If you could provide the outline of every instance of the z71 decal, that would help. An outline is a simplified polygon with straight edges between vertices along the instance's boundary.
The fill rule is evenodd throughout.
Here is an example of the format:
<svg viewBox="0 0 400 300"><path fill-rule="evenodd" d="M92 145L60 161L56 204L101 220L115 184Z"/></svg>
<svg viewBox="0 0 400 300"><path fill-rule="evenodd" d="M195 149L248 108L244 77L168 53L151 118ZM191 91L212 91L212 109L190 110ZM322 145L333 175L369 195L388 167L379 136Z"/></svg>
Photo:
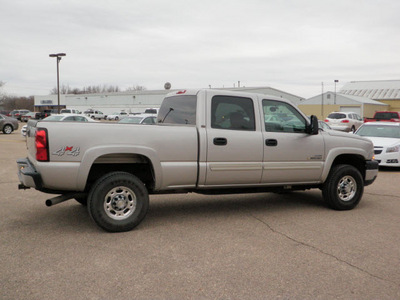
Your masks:
<svg viewBox="0 0 400 300"><path fill-rule="evenodd" d="M58 150L53 152L52 155L54 155L63 156L64 154L68 155L77 156L80 154L80 147L68 146L64 146L66 147L63 147Z"/></svg>

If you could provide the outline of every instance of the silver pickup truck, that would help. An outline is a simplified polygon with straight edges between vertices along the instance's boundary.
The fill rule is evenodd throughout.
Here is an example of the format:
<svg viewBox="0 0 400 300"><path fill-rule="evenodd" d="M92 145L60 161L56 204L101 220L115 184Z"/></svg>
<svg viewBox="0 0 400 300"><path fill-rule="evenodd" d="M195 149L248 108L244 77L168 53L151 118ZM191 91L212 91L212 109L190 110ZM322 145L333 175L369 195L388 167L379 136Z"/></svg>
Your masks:
<svg viewBox="0 0 400 300"><path fill-rule="evenodd" d="M319 188L328 205L337 210L346 210L354 208L362 198L364 187L374 181L378 173L378 163L373 160L373 145L369 140L353 135L330 130L324 131L318 128L318 121L315 116L307 117L287 100L266 95L207 89L178 91L167 95L158 113L156 125L145 125L98 123L76 123L29 121L27 136L28 157L17 160L20 189L33 188L46 193L62 194L46 201L48 206L73 198L87 207L91 217L101 228L113 232L131 230L143 220L149 207L149 194L187 192L207 193L274 192Z"/></svg>

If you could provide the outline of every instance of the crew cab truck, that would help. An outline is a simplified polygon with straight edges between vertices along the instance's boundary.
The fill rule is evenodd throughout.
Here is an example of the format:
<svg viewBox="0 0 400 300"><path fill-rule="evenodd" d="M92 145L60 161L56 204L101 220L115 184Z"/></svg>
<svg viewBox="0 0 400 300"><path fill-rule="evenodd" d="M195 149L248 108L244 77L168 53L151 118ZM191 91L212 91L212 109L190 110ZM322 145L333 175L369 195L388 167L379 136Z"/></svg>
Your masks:
<svg viewBox="0 0 400 300"><path fill-rule="evenodd" d="M376 111L373 117L374 118L366 118L365 117L364 122L377 122L381 121L386 122L400 122L400 113L395 111L378 111L377 113Z"/></svg>
<svg viewBox="0 0 400 300"><path fill-rule="evenodd" d="M346 210L354 208L362 198L364 186L373 183L378 173L378 163L373 160L373 146L370 141L361 137L340 132L319 130L316 116L309 118L287 100L266 95L206 89L178 91L167 95L160 108L156 125L147 125L96 123L76 123L29 121L27 139L28 157L17 160L20 189L33 188L46 193L62 194L46 201L48 206L73 198L87 206L91 218L103 229L114 232L131 230L143 220L149 207L149 194L194 192L208 194L232 193L273 192L319 188L329 206L337 210Z"/></svg>

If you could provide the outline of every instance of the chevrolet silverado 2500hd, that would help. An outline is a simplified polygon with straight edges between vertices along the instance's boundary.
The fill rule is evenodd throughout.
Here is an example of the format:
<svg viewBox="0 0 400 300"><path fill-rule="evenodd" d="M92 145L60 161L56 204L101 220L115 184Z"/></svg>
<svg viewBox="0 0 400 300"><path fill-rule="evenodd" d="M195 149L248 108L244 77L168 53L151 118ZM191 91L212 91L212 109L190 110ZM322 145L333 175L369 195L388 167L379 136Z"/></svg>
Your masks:
<svg viewBox="0 0 400 300"><path fill-rule="evenodd" d="M323 131L318 129L318 119L313 115L310 119L288 101L267 95L205 89L193 91L187 90L168 94L160 107L156 125L146 125L95 123L76 123L29 121L27 140L28 157L18 160L19 189L34 188L45 193L62 194L46 201L48 206L73 198L87 206L90 216L103 229L114 232L131 230L141 222L145 216L149 205L149 194L185 192L208 193L273 192L319 188L328 205L337 210L353 209L361 199L364 187L374 181L378 173L378 163L373 160L373 146L370 141L361 137L334 131Z"/></svg>

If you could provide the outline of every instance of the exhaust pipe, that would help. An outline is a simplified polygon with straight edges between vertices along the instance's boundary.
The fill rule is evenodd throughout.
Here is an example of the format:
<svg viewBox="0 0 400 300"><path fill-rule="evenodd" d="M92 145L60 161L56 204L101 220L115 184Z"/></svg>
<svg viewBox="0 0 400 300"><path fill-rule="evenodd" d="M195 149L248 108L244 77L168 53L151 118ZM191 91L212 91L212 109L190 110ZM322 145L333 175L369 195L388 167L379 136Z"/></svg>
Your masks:
<svg viewBox="0 0 400 300"><path fill-rule="evenodd" d="M60 203L71 199L75 197L75 196L80 194L75 193L70 193L68 194L64 194L50 199L46 200L45 204L49 207Z"/></svg>

